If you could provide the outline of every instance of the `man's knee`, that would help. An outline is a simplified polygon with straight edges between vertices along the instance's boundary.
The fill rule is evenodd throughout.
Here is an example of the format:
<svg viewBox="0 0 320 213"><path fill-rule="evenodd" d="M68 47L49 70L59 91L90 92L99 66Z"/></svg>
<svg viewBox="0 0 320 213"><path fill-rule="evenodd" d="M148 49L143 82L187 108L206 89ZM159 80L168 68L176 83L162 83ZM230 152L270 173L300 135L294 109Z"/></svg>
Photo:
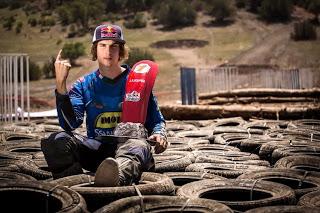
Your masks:
<svg viewBox="0 0 320 213"><path fill-rule="evenodd" d="M46 160L48 164L52 164L52 162L57 162L61 161L58 159L63 159L63 161L69 162L73 162L73 155L69 153L72 153L76 146L75 145L74 140L70 134L65 132L58 132L60 133L55 133L51 134L48 138L45 138L41 140L41 149L44 154ZM65 164L62 162L58 163L61 164Z"/></svg>
<svg viewBox="0 0 320 213"><path fill-rule="evenodd" d="M41 148L45 155L51 151L57 151L60 149L60 151L62 147L67 145L68 141L72 139L71 135L65 132L60 132L56 133L52 133L48 138L45 138L41 139ZM59 146L60 148L58 148Z"/></svg>
<svg viewBox="0 0 320 213"><path fill-rule="evenodd" d="M124 156L130 158L130 156L133 157L137 157L144 168L145 166L145 165L149 164L149 163L152 159L151 146L144 140L133 139L129 139L128 141L118 148L116 157L119 157Z"/></svg>

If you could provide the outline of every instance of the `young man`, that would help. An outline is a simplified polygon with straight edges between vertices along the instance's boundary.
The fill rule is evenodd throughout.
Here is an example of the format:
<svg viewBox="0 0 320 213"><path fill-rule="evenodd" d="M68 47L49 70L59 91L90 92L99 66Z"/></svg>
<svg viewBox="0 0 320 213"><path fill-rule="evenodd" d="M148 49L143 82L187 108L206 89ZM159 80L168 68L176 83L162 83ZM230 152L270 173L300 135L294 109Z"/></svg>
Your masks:
<svg viewBox="0 0 320 213"><path fill-rule="evenodd" d="M42 140L41 146L49 168L53 175L53 179L82 173L82 168L96 173L95 184L101 186L109 186L128 185L139 180L142 172L154 168L154 162L151 151L151 147L146 140L130 139L121 144L113 141L101 141L96 139L97 137L112 134L120 120L125 91L126 82L131 69L126 65L120 65L121 60L126 58L128 54L122 30L118 25L102 25L96 27L93 37L91 51L93 60L97 60L99 69L77 80L69 91L67 91L66 82L71 65L61 58L61 49L55 61L56 85L56 101L59 120L61 127L66 131L52 134L48 139ZM145 127L147 135L139 135L156 141L155 152L160 153L164 151L167 146L165 126L165 121L158 107L155 97L151 93L148 105L146 120L144 125L136 125L140 130ZM87 137L71 132L83 124L84 114L86 114Z"/></svg>

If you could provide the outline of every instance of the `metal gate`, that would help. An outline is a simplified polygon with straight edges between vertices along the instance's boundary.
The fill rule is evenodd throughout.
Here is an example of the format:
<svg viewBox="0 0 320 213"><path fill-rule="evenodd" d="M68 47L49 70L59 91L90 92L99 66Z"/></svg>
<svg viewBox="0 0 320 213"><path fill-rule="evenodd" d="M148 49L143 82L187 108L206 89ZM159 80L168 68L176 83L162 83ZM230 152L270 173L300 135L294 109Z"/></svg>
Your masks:
<svg viewBox="0 0 320 213"><path fill-rule="evenodd" d="M0 122L2 123L22 121L26 119L29 121L31 116L29 114L30 110L30 105L29 82L29 56L26 54L6 54L0 53L0 117Z"/></svg>

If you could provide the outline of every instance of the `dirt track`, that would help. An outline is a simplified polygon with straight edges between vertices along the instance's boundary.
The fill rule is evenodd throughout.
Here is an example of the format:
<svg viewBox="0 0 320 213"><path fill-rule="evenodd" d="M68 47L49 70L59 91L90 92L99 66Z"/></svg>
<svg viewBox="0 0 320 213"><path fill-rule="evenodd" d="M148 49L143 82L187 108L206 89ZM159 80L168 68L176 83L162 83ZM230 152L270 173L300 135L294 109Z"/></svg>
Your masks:
<svg viewBox="0 0 320 213"><path fill-rule="evenodd" d="M229 63L240 64L272 64L276 61L273 60L279 56L284 51L286 46L289 41L290 33L292 26L290 25L284 25L284 26L271 32L260 41L251 48L232 59Z"/></svg>

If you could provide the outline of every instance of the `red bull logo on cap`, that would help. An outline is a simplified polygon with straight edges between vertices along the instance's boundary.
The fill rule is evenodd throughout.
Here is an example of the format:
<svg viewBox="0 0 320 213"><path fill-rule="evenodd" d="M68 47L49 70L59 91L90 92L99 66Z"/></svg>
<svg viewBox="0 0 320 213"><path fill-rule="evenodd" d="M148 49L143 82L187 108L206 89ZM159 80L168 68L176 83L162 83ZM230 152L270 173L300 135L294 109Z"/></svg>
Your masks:
<svg viewBox="0 0 320 213"><path fill-rule="evenodd" d="M117 33L118 33L116 29L111 26L106 26L108 27L102 27L101 30L101 38L107 37L111 37L114 38L118 37Z"/></svg>

